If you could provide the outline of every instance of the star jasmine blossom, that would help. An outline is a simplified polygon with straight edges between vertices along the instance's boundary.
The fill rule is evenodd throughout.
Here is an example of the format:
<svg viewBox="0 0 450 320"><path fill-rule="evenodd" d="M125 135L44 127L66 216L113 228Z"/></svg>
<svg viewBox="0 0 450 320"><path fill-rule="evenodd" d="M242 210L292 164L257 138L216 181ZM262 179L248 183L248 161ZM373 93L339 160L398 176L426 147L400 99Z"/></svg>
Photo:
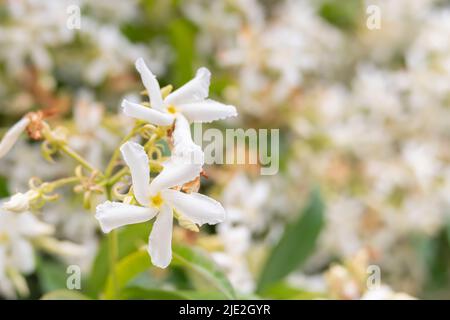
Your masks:
<svg viewBox="0 0 450 320"><path fill-rule="evenodd" d="M189 163L174 154L165 164L162 172L150 182L149 160L143 147L133 142L128 142L121 147L122 155L131 172L134 195L140 206L132 205L124 203L107 201L97 207L96 217L99 221L103 232L107 233L114 229L126 225L145 222L156 217L149 240L148 251L155 266L166 268L170 263L172 256L171 246L174 209L179 214L199 225L208 224L216 224L225 220L225 211L220 203L208 197L198 193L187 194L172 188L190 181L200 174L201 166Z"/></svg>
<svg viewBox="0 0 450 320"><path fill-rule="evenodd" d="M131 117L149 122L158 125L171 125L178 114L186 118L190 122L210 122L221 119L237 116L236 108L230 105L226 105L207 98L209 93L210 80L211 74L209 70L203 67L197 70L196 76L191 80L181 87L173 92L163 99L158 81L155 76L147 66L141 57L136 62L136 68L139 73L150 98L151 108L125 100L123 100L122 105L125 114Z"/></svg>

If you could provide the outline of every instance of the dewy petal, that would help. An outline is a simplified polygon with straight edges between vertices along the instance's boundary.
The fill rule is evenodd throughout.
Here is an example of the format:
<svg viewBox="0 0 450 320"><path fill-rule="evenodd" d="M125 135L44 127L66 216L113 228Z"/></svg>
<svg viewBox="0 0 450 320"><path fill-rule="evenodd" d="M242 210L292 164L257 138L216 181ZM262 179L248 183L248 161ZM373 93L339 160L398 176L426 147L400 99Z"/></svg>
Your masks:
<svg viewBox="0 0 450 320"><path fill-rule="evenodd" d="M136 103L131 102L124 99L121 105L123 109L125 115L137 119L143 120L152 124L159 125L167 126L172 124L174 120L173 116L167 113L162 112L155 109L149 108Z"/></svg>
<svg viewBox="0 0 450 320"><path fill-rule="evenodd" d="M193 222L200 225L206 224L216 224L224 221L226 216L225 210L220 203L213 199L198 193L192 193L188 194L174 190L169 189L162 191L162 198L166 201L174 208Z"/></svg>
<svg viewBox="0 0 450 320"><path fill-rule="evenodd" d="M144 206L148 206L150 193L149 192L150 175L149 162L148 157L143 147L137 143L129 141L122 145L120 149L123 157L125 161L131 172L133 188L134 194L139 203Z"/></svg>
<svg viewBox="0 0 450 320"><path fill-rule="evenodd" d="M14 145L20 136L24 131L28 125L29 125L30 121L28 117L24 117L26 118L23 118L18 122L11 128L9 129L2 139L0 143L0 158L4 157L10 150Z"/></svg>
<svg viewBox="0 0 450 320"><path fill-rule="evenodd" d="M140 73L142 81L149 95L152 108L159 110L163 110L163 101L161 92L159 84L154 74L150 70L147 66L142 58L136 60L135 66L138 72Z"/></svg>
<svg viewBox="0 0 450 320"><path fill-rule="evenodd" d="M164 101L166 105L172 105L177 106L182 104L194 102L201 101L207 98L209 93L210 79L211 75L210 71L206 68L202 67L203 68L198 69L194 78L178 89L172 93L168 95Z"/></svg>
<svg viewBox="0 0 450 320"><path fill-rule="evenodd" d="M172 210L168 205L163 205L159 214L154 224L149 238L149 242L148 251L151 257L152 263L156 266L162 268L166 268L170 264L172 257L172 251L171 247L172 243L172 237L173 219Z"/></svg>
<svg viewBox="0 0 450 320"><path fill-rule="evenodd" d="M21 272L27 274L31 273L35 268L35 260L33 248L31 244L27 240L20 238L16 238L18 239L13 239L11 246L12 261L15 267Z"/></svg>
<svg viewBox="0 0 450 320"><path fill-rule="evenodd" d="M182 104L179 105L180 112L191 122L211 122L213 121L237 116L237 112L235 107L231 105L227 105L217 102L213 100L208 99L206 100L192 103Z"/></svg>
<svg viewBox="0 0 450 320"><path fill-rule="evenodd" d="M156 214L158 210L154 208L141 207L117 202L106 201L102 204L98 205L96 209L96 213L95 218L99 221L101 228L104 233L108 233L112 230L125 225L140 223L145 222L153 218Z"/></svg>
<svg viewBox="0 0 450 320"><path fill-rule="evenodd" d="M28 238L32 238L51 235L54 233L54 227L51 225L40 221L31 213L29 212L19 213L16 220L18 228L18 232L23 236Z"/></svg>

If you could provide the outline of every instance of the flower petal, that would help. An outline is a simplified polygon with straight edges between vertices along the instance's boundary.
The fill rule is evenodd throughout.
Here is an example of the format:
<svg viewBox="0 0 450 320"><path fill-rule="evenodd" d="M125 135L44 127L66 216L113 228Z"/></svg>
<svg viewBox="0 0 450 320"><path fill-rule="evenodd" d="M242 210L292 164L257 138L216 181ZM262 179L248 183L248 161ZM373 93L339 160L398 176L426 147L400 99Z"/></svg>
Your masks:
<svg viewBox="0 0 450 320"><path fill-rule="evenodd" d="M237 116L237 112L235 107L231 105L227 105L217 102L213 100L208 99L206 100L192 103L182 104L178 106L180 110L187 119L192 122L211 122L213 121Z"/></svg>
<svg viewBox="0 0 450 320"><path fill-rule="evenodd" d="M131 172L134 195L139 203L144 206L149 206L149 198L150 194L149 191L150 175L149 162L147 154L142 146L134 142L130 141L121 146L120 150L125 161Z"/></svg>
<svg viewBox="0 0 450 320"><path fill-rule="evenodd" d="M153 195L164 189L182 185L193 180L198 177L202 169L204 162L204 154L200 147L195 144L192 140L189 125L186 119L182 115L177 115L177 119L175 124L175 128L173 133L174 145L171 158L163 164L163 169L158 176L155 177L150 185L150 194Z"/></svg>
<svg viewBox="0 0 450 320"><path fill-rule="evenodd" d="M153 228L149 238L149 242L148 251L151 257L153 265L162 268L166 268L170 264L172 257L172 252L171 248L172 240L172 236L173 220L172 209L164 204L153 226Z"/></svg>
<svg viewBox="0 0 450 320"><path fill-rule="evenodd" d="M29 198L27 194L24 194L19 192L12 196L8 201L3 204L2 208L5 210L16 212L21 212L28 211L30 206L29 203Z"/></svg>
<svg viewBox="0 0 450 320"><path fill-rule="evenodd" d="M192 193L188 194L175 190L167 189L162 192L163 199L169 203L174 208L193 222L200 225L206 224L216 224L224 221L226 216L225 210L220 203L213 199L198 193Z"/></svg>
<svg viewBox="0 0 450 320"><path fill-rule="evenodd" d="M156 125L162 125L164 126L172 124L174 120L173 116L167 113L164 113L155 109L149 108L136 103L131 102L124 99L122 102L122 107L125 115L137 119L143 120Z"/></svg>
<svg viewBox="0 0 450 320"><path fill-rule="evenodd" d="M147 66L142 58L136 60L135 66L137 70L140 74L143 84L147 91L149 95L152 108L159 110L163 110L163 102L159 84L154 74L150 70Z"/></svg>
<svg viewBox="0 0 450 320"><path fill-rule="evenodd" d="M210 82L211 73L207 68L201 67L203 68L198 69L195 77L184 85L167 96L164 101L166 105L172 105L177 106L182 104L200 101L208 97Z"/></svg>
<svg viewBox="0 0 450 320"><path fill-rule="evenodd" d="M172 136L173 136L174 147L171 153L177 157L180 157L192 163L198 164L203 166L204 162L204 154L200 147L196 144L194 142L191 135L190 126L188 122L185 117L180 114L176 116L175 128Z"/></svg>
<svg viewBox="0 0 450 320"><path fill-rule="evenodd" d="M104 233L108 233L112 230L125 225L140 223L147 221L153 218L156 214L158 210L154 208L141 207L117 202L106 201L102 204L98 205L96 209L96 213L95 218L99 221L101 228Z"/></svg>
<svg viewBox="0 0 450 320"><path fill-rule="evenodd" d="M12 261L15 267L21 272L27 274L31 273L35 268L35 260L33 248L31 244L26 240L21 238L17 238L12 240L11 247Z"/></svg>
<svg viewBox="0 0 450 320"><path fill-rule="evenodd" d="M4 157L10 150L14 145L20 136L24 131L29 124L30 123L30 119L28 117L24 117L11 128L10 128L4 136L0 143L0 158Z"/></svg>
<svg viewBox="0 0 450 320"><path fill-rule="evenodd" d="M28 212L18 214L16 222L18 227L18 232L23 236L28 238L32 238L51 235L54 233L54 228L52 225L39 221L32 213Z"/></svg>
<svg viewBox="0 0 450 320"><path fill-rule="evenodd" d="M160 174L154 179L150 185L150 194L154 195L162 190L173 187L182 185L195 179L199 175L202 170L202 166L198 164L194 164L186 161L180 158L176 158L172 157L171 160L164 163L164 167Z"/></svg>

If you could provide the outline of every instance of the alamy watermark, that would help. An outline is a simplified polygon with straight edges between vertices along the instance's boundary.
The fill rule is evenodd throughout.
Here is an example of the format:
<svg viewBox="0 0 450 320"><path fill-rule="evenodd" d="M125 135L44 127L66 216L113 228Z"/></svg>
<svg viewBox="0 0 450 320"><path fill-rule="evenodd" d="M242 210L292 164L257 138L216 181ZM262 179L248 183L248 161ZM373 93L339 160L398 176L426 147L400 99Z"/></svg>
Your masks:
<svg viewBox="0 0 450 320"><path fill-rule="evenodd" d="M207 165L218 164L241 165L248 164L261 166L260 171L260 175L274 175L278 173L279 169L280 148L279 147L279 129L252 129L254 128L244 129L240 128L234 129L225 129L225 132L215 128L208 128L204 130L201 123L194 123L193 128L193 141L202 148L204 152L204 160Z"/></svg>
<svg viewBox="0 0 450 320"><path fill-rule="evenodd" d="M381 268L377 265L369 265L366 271L368 275L366 282L367 289L370 290L376 289L380 288L381 284Z"/></svg>
<svg viewBox="0 0 450 320"><path fill-rule="evenodd" d="M368 5L366 8L366 12L367 16L366 25L369 30L380 30L381 28L381 8L377 5L375 5L371 4L373 5Z"/></svg>
<svg viewBox="0 0 450 320"><path fill-rule="evenodd" d="M81 290L81 268L77 265L69 265L66 270L66 273L68 276L66 280L66 288L70 290Z"/></svg>
<svg viewBox="0 0 450 320"><path fill-rule="evenodd" d="M81 29L81 10L79 6L77 5L71 5L67 7L66 12L68 16L67 20L66 21L66 27L70 30L77 29Z"/></svg>

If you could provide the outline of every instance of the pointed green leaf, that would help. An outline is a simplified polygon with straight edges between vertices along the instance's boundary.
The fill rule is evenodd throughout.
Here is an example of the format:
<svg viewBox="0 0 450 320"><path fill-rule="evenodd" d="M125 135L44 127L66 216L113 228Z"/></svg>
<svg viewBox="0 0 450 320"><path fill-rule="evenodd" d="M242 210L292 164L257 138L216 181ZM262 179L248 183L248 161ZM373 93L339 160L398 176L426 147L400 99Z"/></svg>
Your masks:
<svg viewBox="0 0 450 320"><path fill-rule="evenodd" d="M279 242L272 251L260 276L258 286L258 292L265 288L271 284L277 282L302 265L313 251L319 234L324 222L324 205L318 190L312 192L308 204L297 221L288 226Z"/></svg>

